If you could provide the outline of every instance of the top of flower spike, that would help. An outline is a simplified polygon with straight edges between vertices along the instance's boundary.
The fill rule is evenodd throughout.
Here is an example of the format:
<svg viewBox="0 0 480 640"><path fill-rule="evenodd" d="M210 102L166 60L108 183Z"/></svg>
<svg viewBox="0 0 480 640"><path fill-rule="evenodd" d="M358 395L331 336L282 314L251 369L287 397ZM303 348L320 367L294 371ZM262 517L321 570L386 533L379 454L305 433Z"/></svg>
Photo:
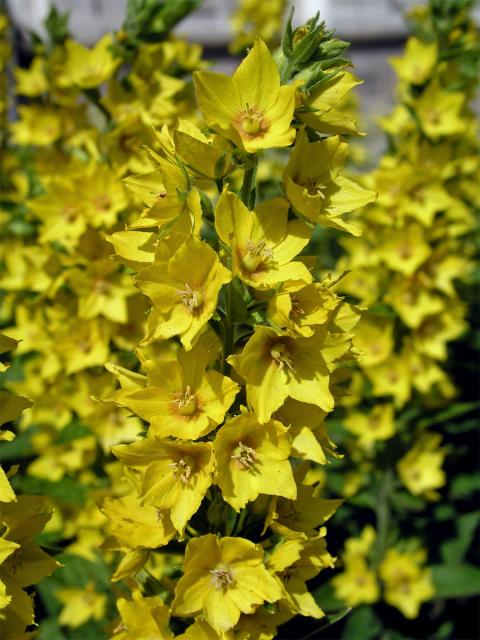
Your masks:
<svg viewBox="0 0 480 640"><path fill-rule="evenodd" d="M194 77L199 105L208 124L214 129L228 138L248 152L254 152L263 148L281 147L290 146L295 136L295 130L291 126L295 105L295 87L291 85L281 86L279 73L272 55L263 41L257 37L253 47L231 77L219 73L199 71L194 73Z"/></svg>

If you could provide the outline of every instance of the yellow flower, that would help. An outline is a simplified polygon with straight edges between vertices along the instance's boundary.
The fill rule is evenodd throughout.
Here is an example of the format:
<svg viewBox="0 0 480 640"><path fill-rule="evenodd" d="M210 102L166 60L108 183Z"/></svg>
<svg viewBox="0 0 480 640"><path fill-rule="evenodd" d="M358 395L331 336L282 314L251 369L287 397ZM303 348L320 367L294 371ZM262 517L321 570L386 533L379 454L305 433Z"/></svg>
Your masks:
<svg viewBox="0 0 480 640"><path fill-rule="evenodd" d="M159 596L143 597L138 593L134 592L132 601L125 598L119 598L116 604L121 617L121 622L113 631L112 640L140 640L149 638L157 640L170 640L173 636L168 624L170 616L169 610L162 600Z"/></svg>
<svg viewBox="0 0 480 640"><path fill-rule="evenodd" d="M229 173L233 167L230 143L221 135L213 135L208 137L196 126L187 120L179 119L178 125L173 134L174 147L176 152L189 172L197 179L207 178L213 180L221 178Z"/></svg>
<svg viewBox="0 0 480 640"><path fill-rule="evenodd" d="M385 585L384 597L386 602L400 610L407 619L415 619L418 615L422 603L432 598L435 594L431 578L431 570L421 567L425 562L426 553L423 549L412 553L402 553L394 549L388 549L379 569L379 574Z"/></svg>
<svg viewBox="0 0 480 640"><path fill-rule="evenodd" d="M227 360L246 381L247 397L261 423L267 422L275 411L279 409L286 399L290 397L299 401L316 405L328 413L333 409L334 400L329 388L329 371L322 355L322 349L325 343L326 331L317 329L313 336L308 338L294 338L278 333L270 327L257 326L254 333L239 355L232 356Z"/></svg>
<svg viewBox="0 0 480 640"><path fill-rule="evenodd" d="M78 189L82 199L85 203L85 210L90 224L96 228L106 227L110 228L117 222L118 214L126 208L128 203L126 192L124 186L115 174L105 165L93 165L87 175L79 180Z"/></svg>
<svg viewBox="0 0 480 640"><path fill-rule="evenodd" d="M467 125L466 119L463 115L463 111L466 99L466 94L459 92L446 91L436 81L432 81L415 104L415 109L421 126L428 137L435 141L444 136L449 136L465 132Z"/></svg>
<svg viewBox="0 0 480 640"><path fill-rule="evenodd" d="M400 229L394 229L386 231L382 236L381 240L376 248L376 253L387 266L392 270L400 273L408 277L413 275L423 263L427 260L431 253L431 247L425 239L425 235L420 224L411 223Z"/></svg>
<svg viewBox="0 0 480 640"><path fill-rule="evenodd" d="M363 82L347 71L340 71L331 78L324 81L308 97L304 97L300 91L297 95L301 102L300 107L296 109L296 114L303 123L320 133L329 134L347 134L354 135L359 133L355 121L350 114L338 108L350 91Z"/></svg>
<svg viewBox="0 0 480 640"><path fill-rule="evenodd" d="M182 534L186 524L198 509L202 500L212 483L214 463L212 443L186 443L155 438L147 438L128 445L119 445L113 448L113 453L128 467L139 469L143 474L140 496L141 500L158 508L168 510L172 522L177 531Z"/></svg>
<svg viewBox="0 0 480 640"><path fill-rule="evenodd" d="M376 405L367 415L361 412L353 412L348 414L344 421L345 426L349 431L357 436L359 445L367 448L371 448L374 442L379 441L386 440L392 437L396 433L393 404Z"/></svg>
<svg viewBox="0 0 480 640"><path fill-rule="evenodd" d="M351 180L339 174L345 162L348 151L348 144L337 136L310 143L304 129L298 134L294 148L284 172L284 185L287 196L295 212L313 222L340 229L359 236L361 232L357 225L344 219L344 214L363 206L375 199L375 192L367 190Z"/></svg>
<svg viewBox="0 0 480 640"><path fill-rule="evenodd" d="M55 241L59 242L70 251L77 245L80 237L87 229L88 221L86 207L86 203L82 201L76 185L73 181L53 180L49 186L48 192L28 202L28 207L41 222L39 239L41 243Z"/></svg>
<svg viewBox="0 0 480 640"><path fill-rule="evenodd" d="M295 131L291 125L295 104L295 86L280 86L280 79L278 70L271 54L264 42L257 37L251 50L231 77L217 73L200 71L193 73L199 105L209 126L249 152L254 152L264 148L281 147L290 146L295 136Z"/></svg>
<svg viewBox="0 0 480 640"><path fill-rule="evenodd" d="M46 510L45 498L38 496L17 496L16 500L8 503L0 503L0 526L2 532L0 538L0 637L5 638L24 638L25 628L34 622L33 600L24 589L37 583L56 569L59 564L38 546L33 541L43 530L51 515Z"/></svg>
<svg viewBox="0 0 480 640"><path fill-rule="evenodd" d="M75 268L69 270L66 275L66 280L71 286L78 298L78 317L88 319L102 316L116 323L127 323L128 317L127 298L136 292L129 278L119 270L118 265L108 259L89 262L85 269Z"/></svg>
<svg viewBox="0 0 480 640"><path fill-rule="evenodd" d="M348 605L353 607L362 604L371 604L377 602L380 597L380 590L377 578L374 572L368 568L368 564L362 556L358 556L351 559L346 562L344 571L332 579L332 584L334 587L336 596Z"/></svg>
<svg viewBox="0 0 480 640"><path fill-rule="evenodd" d="M95 318L87 320L82 320L78 318L66 323L58 340L58 347L65 364L67 374L71 374L86 368L96 366L102 366L108 360L109 348L109 327L104 319L99 318Z"/></svg>
<svg viewBox="0 0 480 640"><path fill-rule="evenodd" d="M40 56L36 56L33 60L28 70L17 67L15 71L16 91L18 95L22 95L30 97L37 97L48 90L48 81L45 72L45 60Z"/></svg>
<svg viewBox="0 0 480 640"><path fill-rule="evenodd" d="M147 344L153 340L166 339L178 335L187 350L191 349L205 328L208 321L215 311L220 288L231 280L231 272L221 264L217 253L205 243L194 237L187 237L169 260L166 265L153 263L151 267L144 269L137 277L137 285L153 301L153 309L148 321L148 334L144 342ZM162 240L157 250L161 248Z"/></svg>
<svg viewBox="0 0 480 640"><path fill-rule="evenodd" d="M58 620L59 624L66 626L73 629L79 627L90 619L101 620L106 613L107 597L105 593L97 593L93 584L89 583L83 588L68 588L60 589L55 592L55 597L64 605L59 615Z"/></svg>
<svg viewBox="0 0 480 640"><path fill-rule="evenodd" d="M436 43L427 43L415 37L410 37L407 42L403 56L390 59L390 63L396 71L400 79L407 83L417 85L422 84L429 79L437 62L438 48Z"/></svg>
<svg viewBox="0 0 480 640"><path fill-rule="evenodd" d="M357 327L357 331L353 341L354 346L358 350L360 363L363 368L377 365L383 362L389 357L393 350L394 345L393 336L393 324L391 319L380 316L376 316L371 312L362 317Z"/></svg>
<svg viewBox="0 0 480 640"><path fill-rule="evenodd" d="M305 286L297 282L286 282L270 301L267 310L267 316L271 325L277 329L306 337L312 336L314 332L314 326L325 324L341 302L340 298L327 287L319 283L312 283Z"/></svg>
<svg viewBox="0 0 480 640"><path fill-rule="evenodd" d="M344 571L334 577L332 581L335 590L336 596L350 606L356 606L363 603L370 604L380 600L380 587L375 572L369 568L367 558L376 538L376 533L372 526L365 526L358 538L349 538L346 542L342 559L344 563Z"/></svg>
<svg viewBox="0 0 480 640"><path fill-rule="evenodd" d="M324 421L326 413L316 406L288 398L279 410L275 412L274 417L288 427L292 442L292 456L297 458L311 460L322 465L327 463L327 455L337 456L334 451L336 445L328 438Z"/></svg>
<svg viewBox="0 0 480 640"><path fill-rule="evenodd" d="M215 227L220 238L232 251L232 272L250 286L261 289L272 288L286 280L296 280L309 283L312 277L305 265L298 261L290 261L307 245L312 231L304 222L297 220L288 222L288 202L280 197L263 202L251 213L238 197L225 189L220 197L215 210Z"/></svg>
<svg viewBox="0 0 480 640"><path fill-rule="evenodd" d="M269 527L280 535L289 537L296 533L304 533L309 536L317 535L319 527L332 516L344 500L320 498L318 487L306 486L297 483L297 500L292 500L275 496L271 502L264 526L264 531Z"/></svg>
<svg viewBox="0 0 480 640"><path fill-rule="evenodd" d="M191 617L202 613L206 621L218 632L224 632L234 627L242 614L253 614L257 607L265 602L276 602L282 597L282 590L278 582L267 570L263 561L263 550L252 542L242 538L225 537L220 539L212 533L189 541L186 550L183 569L184 574L177 584L172 608L174 615Z"/></svg>
<svg viewBox="0 0 480 640"><path fill-rule="evenodd" d="M322 528L318 536L309 539L305 536L298 536L285 539L273 549L267 560L267 566L272 573L276 574L281 581L285 591L283 602L293 614L307 616L319 619L325 615L308 589L306 582L314 577L324 568L334 568L334 558L327 552L325 537L326 529Z"/></svg>
<svg viewBox="0 0 480 640"><path fill-rule="evenodd" d="M261 494L281 496L295 500L297 490L289 459L291 446L286 427L275 419L261 425L253 414L247 414L230 419L216 434L214 445L217 470L216 475L216 482L221 488L223 497L236 511L240 511L249 502L253 501Z"/></svg>
<svg viewBox="0 0 480 640"><path fill-rule="evenodd" d="M406 454L398 463L397 468L400 478L409 491L414 495L424 496L428 499L436 499L440 496L435 490L445 485L446 481L446 475L442 468L446 453L445 449L440 448L441 439L441 435L431 432L425 432L420 437Z"/></svg>
<svg viewBox="0 0 480 640"><path fill-rule="evenodd" d="M229 378L213 370L205 371L208 353L198 345L189 352L180 349L177 354L177 361L157 362L148 370L148 383L142 389L128 389L117 392L113 398L115 402L128 407L150 423L150 435L161 437L169 436L195 440L205 435L223 421L226 412L232 403L239 389L238 385Z"/></svg>
<svg viewBox="0 0 480 640"><path fill-rule="evenodd" d="M106 498L103 503L101 509L104 515L108 518L110 525L110 537L104 542L104 548L123 549L121 548L132 549L141 548L154 549L166 545L174 536L176 532L170 519L167 509L160 509L148 504L140 504L138 498L135 494L130 494L121 498Z"/></svg>
<svg viewBox="0 0 480 640"><path fill-rule="evenodd" d="M12 139L16 144L23 145L27 145L50 146L60 137L62 132L61 121L58 113L51 109L44 107L41 108L35 105L23 105L18 108L20 119L11 125Z"/></svg>
<svg viewBox="0 0 480 640"><path fill-rule="evenodd" d="M94 88L99 86L111 77L121 60L115 58L110 50L113 40L111 34L105 34L96 44L91 50L78 43L71 40L67 41L65 46L66 50L66 59L64 62L63 72L64 77L68 79L70 83L84 89Z"/></svg>

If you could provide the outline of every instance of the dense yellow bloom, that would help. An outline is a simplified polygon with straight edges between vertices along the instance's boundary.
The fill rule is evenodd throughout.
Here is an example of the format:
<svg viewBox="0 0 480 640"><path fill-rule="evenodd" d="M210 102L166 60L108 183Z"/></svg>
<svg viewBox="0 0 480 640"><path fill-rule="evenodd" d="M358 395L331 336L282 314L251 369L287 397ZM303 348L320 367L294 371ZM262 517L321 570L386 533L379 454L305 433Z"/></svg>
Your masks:
<svg viewBox="0 0 480 640"><path fill-rule="evenodd" d="M272 55L263 41L257 37L252 48L231 77L217 73L201 71L193 73L199 105L208 125L250 153L266 148L290 146L295 136L295 131L291 125L295 104L295 89L294 85L280 86L280 79L278 70Z"/></svg>
<svg viewBox="0 0 480 640"><path fill-rule="evenodd" d="M422 550L412 553L402 553L394 549L389 549L379 568L379 574L385 585L385 601L400 610L406 618L413 619L417 617L421 604L433 597L434 593L430 570L423 568L426 553Z"/></svg>
<svg viewBox="0 0 480 640"><path fill-rule="evenodd" d="M223 497L235 510L239 511L249 502L254 500L261 494L282 496L294 500L296 496L297 490L289 459L291 445L286 427L275 419L261 425L253 414L246 414L231 419L217 432L214 445L217 470L216 481L221 488Z"/></svg>
<svg viewBox="0 0 480 640"><path fill-rule="evenodd" d="M234 627L242 614L253 614L257 607L265 602L277 602L282 596L282 590L279 583L267 570L263 561L263 550L252 542L242 538L225 537L220 539L212 533L190 541L187 546L183 568L184 574L177 584L175 591L175 599L172 606L174 614L181 616L193 616L202 613L209 624L218 632L224 632Z"/></svg>
<svg viewBox="0 0 480 640"><path fill-rule="evenodd" d="M215 227L220 238L232 251L232 272L252 287L262 289L271 288L286 280L296 280L309 283L312 277L305 265L298 261L290 262L307 245L312 231L305 223L297 220L288 222L288 202L280 198L266 201L257 206L256 211L250 212L238 197L224 189L215 210Z"/></svg>
<svg viewBox="0 0 480 640"><path fill-rule="evenodd" d="M161 339L166 339L178 335L187 350L192 348L205 328L206 324L215 311L219 291L222 286L231 280L231 273L220 263L218 254L205 243L194 237L187 237L166 265L153 265L142 271L137 277L137 285L152 301L154 307L148 321L148 333L145 342Z"/></svg>
<svg viewBox="0 0 480 640"><path fill-rule="evenodd" d="M314 335L308 338L293 338L280 333L269 327L257 326L254 333L239 355L231 356L228 360L246 382L247 398L261 423L267 422L275 411L281 407L288 396L298 401L316 405L327 412L333 410L334 402L329 386L329 371L322 354L322 348L325 344L326 330L322 328L315 331Z"/></svg>

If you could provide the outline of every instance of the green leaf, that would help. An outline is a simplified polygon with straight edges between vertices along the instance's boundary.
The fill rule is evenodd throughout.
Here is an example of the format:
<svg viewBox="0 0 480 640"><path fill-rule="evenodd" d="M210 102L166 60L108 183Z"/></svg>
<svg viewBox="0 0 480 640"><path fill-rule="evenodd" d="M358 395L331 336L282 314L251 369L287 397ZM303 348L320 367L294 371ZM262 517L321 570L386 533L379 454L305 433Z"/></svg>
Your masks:
<svg viewBox="0 0 480 640"><path fill-rule="evenodd" d="M313 640L318 637L318 633L344 618L344 617L350 613L352 607L345 607L337 611L331 613L322 618L318 625L312 632L302 638L301 640Z"/></svg>
<svg viewBox="0 0 480 640"><path fill-rule="evenodd" d="M404 491L395 491L391 494L390 498L392 505L399 511L409 511L418 512L422 511L425 507L425 501L418 497L410 494Z"/></svg>
<svg viewBox="0 0 480 640"><path fill-rule="evenodd" d="M52 5L50 10L44 22L44 25L48 33L52 45L63 43L69 34L68 26L69 16L69 12L61 13Z"/></svg>
<svg viewBox="0 0 480 640"><path fill-rule="evenodd" d="M65 444L84 437L92 435L92 431L86 426L75 420L74 420L61 431L55 440L55 445Z"/></svg>
<svg viewBox="0 0 480 640"><path fill-rule="evenodd" d="M331 583L327 582L314 590L312 594L319 607L326 612L333 612L342 609L345 605L345 603L338 599L335 595L334 589Z"/></svg>
<svg viewBox="0 0 480 640"><path fill-rule="evenodd" d="M454 499L464 498L477 491L480 491L480 475L476 473L472 474L459 474L452 479L449 492L450 497Z"/></svg>
<svg viewBox="0 0 480 640"><path fill-rule="evenodd" d="M369 606L360 606L354 610L348 618L342 632L341 638L347 640L368 640L380 637L382 626L379 620L375 614L373 608Z"/></svg>
<svg viewBox="0 0 480 640"><path fill-rule="evenodd" d="M437 599L459 598L480 595L480 569L472 565L468 564L450 565L443 564L431 566L432 576Z"/></svg>
<svg viewBox="0 0 480 640"><path fill-rule="evenodd" d="M456 520L457 536L455 539L444 542L441 547L441 555L444 562L450 564L461 562L467 553L471 545L476 530L480 522L480 513L476 512L460 515Z"/></svg>
<svg viewBox="0 0 480 640"><path fill-rule="evenodd" d="M426 428L434 425L441 424L450 420L471 412L478 408L480 406L480 402L470 402L466 403L454 403L448 407L445 411L440 412L433 416L422 420L417 423L420 428Z"/></svg>
<svg viewBox="0 0 480 640"><path fill-rule="evenodd" d="M88 487L69 477L65 477L56 482L41 478L30 476L14 476L12 479L12 485L16 490L20 489L23 493L31 495L47 495L70 504L82 505L86 502L88 493Z"/></svg>

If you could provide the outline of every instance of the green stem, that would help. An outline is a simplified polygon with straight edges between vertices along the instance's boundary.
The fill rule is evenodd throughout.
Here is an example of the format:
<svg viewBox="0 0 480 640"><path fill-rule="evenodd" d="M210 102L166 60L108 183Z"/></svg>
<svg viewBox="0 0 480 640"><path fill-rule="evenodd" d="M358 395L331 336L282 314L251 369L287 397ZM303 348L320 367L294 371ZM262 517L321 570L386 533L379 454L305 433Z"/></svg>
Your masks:
<svg viewBox="0 0 480 640"><path fill-rule="evenodd" d="M112 117L110 113L106 107L102 104L101 99L100 91L96 88L91 88L89 89L84 89L83 93L87 99L99 109L105 117L109 126L112 122Z"/></svg>
<svg viewBox="0 0 480 640"><path fill-rule="evenodd" d="M258 162L258 158L257 154L249 154L245 161L245 167L243 183L239 195L244 204L251 210L255 207L256 193L256 173Z"/></svg>
<svg viewBox="0 0 480 640"><path fill-rule="evenodd" d="M393 478L392 470L388 469L383 473L376 506L376 521L377 537L374 551L373 564L376 569L381 562L385 554L387 546L390 520L390 509L389 498L392 486Z"/></svg>
<svg viewBox="0 0 480 640"><path fill-rule="evenodd" d="M225 288L225 315L223 320L224 330L224 351L223 372L226 376L230 370L230 366L227 361L227 357L233 352L234 342L234 321L232 315L232 296L231 283L228 283Z"/></svg>

